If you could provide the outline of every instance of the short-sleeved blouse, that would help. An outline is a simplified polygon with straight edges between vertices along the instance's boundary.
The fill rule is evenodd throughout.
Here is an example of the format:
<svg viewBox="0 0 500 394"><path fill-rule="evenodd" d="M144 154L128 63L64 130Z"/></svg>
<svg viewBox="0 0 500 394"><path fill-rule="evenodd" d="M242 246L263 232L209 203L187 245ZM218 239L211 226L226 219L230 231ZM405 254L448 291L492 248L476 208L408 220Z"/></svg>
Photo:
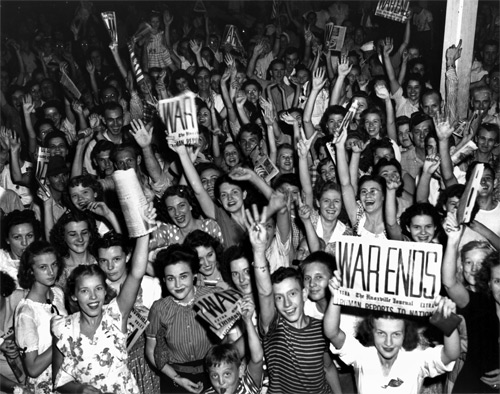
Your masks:
<svg viewBox="0 0 500 394"><path fill-rule="evenodd" d="M81 333L81 313L78 312L66 317L55 317L52 321L52 333L58 339L57 346L65 358L57 374L54 387L59 387L73 381L83 384L88 384L104 392L140 394L134 377L127 366L128 357L127 348L127 334L122 332L122 316L115 297L108 305L103 307L101 322L92 339L87 337Z"/></svg>
<svg viewBox="0 0 500 394"><path fill-rule="evenodd" d="M173 296L169 296L160 300L154 302L150 310L149 319L150 323L146 329L146 336L157 341L156 346L163 350L161 360L158 360L157 366L160 370L166 363L170 364L175 363L183 363L200 360L204 358L211 347L214 344L209 336L209 328L202 326L192 305L188 306L184 306L175 302ZM206 294L214 292L217 288L213 287L196 287L195 302L201 297Z"/></svg>
<svg viewBox="0 0 500 394"><path fill-rule="evenodd" d="M50 326L51 318L58 314L63 315L67 314L64 304L64 295L61 289L53 286L52 290L54 297L52 304L37 302L26 298L21 300L16 309L14 323L17 345L26 352L38 351L39 355L52 346L52 338L50 334ZM52 368L50 366L36 378L28 377L28 387L35 392L45 394L52 393Z"/></svg>

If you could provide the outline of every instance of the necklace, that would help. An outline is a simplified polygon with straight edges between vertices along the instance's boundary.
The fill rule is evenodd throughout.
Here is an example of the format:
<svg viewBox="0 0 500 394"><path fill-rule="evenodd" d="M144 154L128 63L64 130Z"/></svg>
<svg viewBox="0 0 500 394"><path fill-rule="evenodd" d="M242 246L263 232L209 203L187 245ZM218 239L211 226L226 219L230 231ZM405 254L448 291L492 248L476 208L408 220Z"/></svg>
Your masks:
<svg viewBox="0 0 500 394"><path fill-rule="evenodd" d="M182 302L175 299L175 297L173 297L173 301L177 304L181 306L192 306L194 303L196 295L197 289L198 288L194 287L194 294L193 298L190 301L186 302Z"/></svg>

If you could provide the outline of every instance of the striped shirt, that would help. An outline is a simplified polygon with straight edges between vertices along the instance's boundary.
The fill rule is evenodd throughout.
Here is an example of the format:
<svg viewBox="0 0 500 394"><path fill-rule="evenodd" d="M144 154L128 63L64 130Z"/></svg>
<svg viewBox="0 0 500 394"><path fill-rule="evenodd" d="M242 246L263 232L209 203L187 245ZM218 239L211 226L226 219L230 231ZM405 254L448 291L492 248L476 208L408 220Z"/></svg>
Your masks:
<svg viewBox="0 0 500 394"><path fill-rule="evenodd" d="M263 337L263 344L270 380L268 394L286 393L291 394L302 394L306 393L323 394L332 393L326 381L324 370L324 354L327 350L328 343L323 334L323 328L322 321L312 318L306 328L298 329L290 326L278 313L269 327L269 331Z"/></svg>
<svg viewBox="0 0 500 394"><path fill-rule="evenodd" d="M156 301L152 305L149 315L149 319L150 323L146 330L146 336L150 338L156 339L155 360L157 368L161 370L165 364L169 364L176 363L180 364L200 360L204 358L210 348L214 345L209 336L210 331L201 325L192 306L182 306L176 303L171 295L167 297ZM217 288L213 287L196 287L195 303L200 297L206 294L214 292Z"/></svg>

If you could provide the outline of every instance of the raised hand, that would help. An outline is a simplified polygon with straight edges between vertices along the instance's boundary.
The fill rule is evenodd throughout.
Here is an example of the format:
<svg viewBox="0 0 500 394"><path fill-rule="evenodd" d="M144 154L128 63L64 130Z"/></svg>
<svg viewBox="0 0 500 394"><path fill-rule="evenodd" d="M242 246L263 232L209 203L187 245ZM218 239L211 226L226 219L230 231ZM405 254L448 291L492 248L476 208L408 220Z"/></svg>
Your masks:
<svg viewBox="0 0 500 394"><path fill-rule="evenodd" d="M454 44L449 47L446 51L446 59L451 62L455 62L457 60L461 57L462 47L462 39L460 39L458 44L456 47Z"/></svg>
<svg viewBox="0 0 500 394"><path fill-rule="evenodd" d="M254 48L253 53L255 56L259 56L263 53L264 49L264 42L261 40L256 44Z"/></svg>
<svg viewBox="0 0 500 394"><path fill-rule="evenodd" d="M368 145L369 145L370 141L362 142L364 141L358 140L354 140L351 146L351 149L353 153L362 153Z"/></svg>
<svg viewBox="0 0 500 394"><path fill-rule="evenodd" d="M457 214L456 212L447 212L447 216L444 220L442 225L448 237L448 242L456 241L458 242L462 234L464 227L458 223Z"/></svg>
<svg viewBox="0 0 500 394"><path fill-rule="evenodd" d="M298 214L300 218L303 222L307 220L310 220L310 217L312 212L312 208L309 206L305 204L302 204L302 201L298 200L300 201L299 204Z"/></svg>
<svg viewBox="0 0 500 394"><path fill-rule="evenodd" d="M386 37L382 44L383 52L384 56L389 56L393 49L393 39L390 37Z"/></svg>
<svg viewBox="0 0 500 394"><path fill-rule="evenodd" d="M196 40L190 40L189 44L191 49L195 55L201 52L201 47Z"/></svg>
<svg viewBox="0 0 500 394"><path fill-rule="evenodd" d="M97 202L89 202L85 208L86 209L95 214L104 217L108 217L111 213L111 211L107 205L103 202L99 202L95 201Z"/></svg>
<svg viewBox="0 0 500 394"><path fill-rule="evenodd" d="M319 67L319 68L315 70L313 74L312 85L312 89L315 90L321 90L324 86L326 83L325 74L326 72L324 67Z"/></svg>
<svg viewBox="0 0 500 394"><path fill-rule="evenodd" d="M238 168L235 168L228 174L230 178L236 181L250 181L255 173L251 169L240 167L236 167Z"/></svg>
<svg viewBox="0 0 500 394"><path fill-rule="evenodd" d="M27 94L22 97L23 109L23 111L25 115L30 114L35 112L35 108L32 100L32 96L29 94Z"/></svg>
<svg viewBox="0 0 500 394"><path fill-rule="evenodd" d="M401 180L400 175L396 173L397 174L393 174L388 178L390 179L386 179L386 184L387 190L398 190L402 183Z"/></svg>
<svg viewBox="0 0 500 394"><path fill-rule="evenodd" d="M166 140L170 149L179 155L183 154L187 154L187 150L185 145L181 141L177 141L174 136L167 136Z"/></svg>
<svg viewBox="0 0 500 394"><path fill-rule="evenodd" d="M153 128L151 124L144 125L143 121L140 119L135 119L131 121L132 135L137 143L142 149L146 148L151 145L152 139Z"/></svg>
<svg viewBox="0 0 500 394"><path fill-rule="evenodd" d="M293 125L298 123L298 120L294 117L288 112L286 111L287 112L282 112L280 115L280 120L286 123L286 124Z"/></svg>
<svg viewBox="0 0 500 394"><path fill-rule="evenodd" d="M336 145L338 147L345 147L345 143L347 139L347 126L338 132L339 133L334 134L333 141L332 139L332 144Z"/></svg>
<svg viewBox="0 0 500 394"><path fill-rule="evenodd" d="M251 321L255 311L255 305L252 296L247 294L241 299L238 307L243 319L243 320L248 322Z"/></svg>
<svg viewBox="0 0 500 394"><path fill-rule="evenodd" d="M304 34L304 36L306 44L307 45L311 43L313 39L313 35L311 31L309 26L305 29Z"/></svg>
<svg viewBox="0 0 500 394"><path fill-rule="evenodd" d="M252 207L253 215L248 208L245 212L247 220L246 224L249 235L249 238L253 248L254 252L259 252L264 253L267 247L268 237L267 231L265 230L264 225L266 221L267 213L267 209L265 206L261 214L259 214L257 206L254 204Z"/></svg>
<svg viewBox="0 0 500 394"><path fill-rule="evenodd" d="M453 129L450 124L448 119L444 114L436 113L436 114L433 119L436 131L437 136L440 141L442 141L446 140L450 138L453 132Z"/></svg>
<svg viewBox="0 0 500 394"><path fill-rule="evenodd" d="M72 108L75 112L79 114L83 114L83 104L77 100L74 100L72 103Z"/></svg>
<svg viewBox="0 0 500 394"><path fill-rule="evenodd" d="M236 94L235 100L237 107L242 107L247 100L247 97L244 91L239 90Z"/></svg>
<svg viewBox="0 0 500 394"><path fill-rule="evenodd" d="M90 60L86 62L86 69L89 74L92 75L95 73L95 67L94 63Z"/></svg>
<svg viewBox="0 0 500 394"><path fill-rule="evenodd" d="M452 313L456 313L456 305L452 300L447 297L443 297L438 295L435 299L434 302L436 306L436 311L441 313L445 319L449 317Z"/></svg>
<svg viewBox="0 0 500 394"><path fill-rule="evenodd" d="M390 99L390 95L386 85L384 82L379 80L375 85L375 90L377 97L385 101L386 100Z"/></svg>
<svg viewBox="0 0 500 394"><path fill-rule="evenodd" d="M274 122L276 118L276 115L273 107L272 102L265 99L261 96L259 99L259 103L262 107L262 111L266 125L271 126Z"/></svg>
<svg viewBox="0 0 500 394"><path fill-rule="evenodd" d="M347 56L343 55L340 60L339 64L338 65L338 71L339 77L343 77L344 78L349 74L352 68L352 65L350 64Z"/></svg>
<svg viewBox="0 0 500 394"><path fill-rule="evenodd" d="M307 152L309 151L318 133L317 129L310 138L307 138L303 129L301 129L300 132L301 139L300 142L302 142Z"/></svg>
<svg viewBox="0 0 500 394"><path fill-rule="evenodd" d="M422 171L427 174L431 175L438 169L440 165L441 159L438 154L434 154L430 155L427 155L425 159Z"/></svg>
<svg viewBox="0 0 500 394"><path fill-rule="evenodd" d="M165 10L163 13L163 20L166 27L167 27L172 23L174 19L173 15L170 14L169 10Z"/></svg>
<svg viewBox="0 0 500 394"><path fill-rule="evenodd" d="M235 66L235 61L233 56L229 53L228 53L224 55L224 61L228 67L232 67Z"/></svg>

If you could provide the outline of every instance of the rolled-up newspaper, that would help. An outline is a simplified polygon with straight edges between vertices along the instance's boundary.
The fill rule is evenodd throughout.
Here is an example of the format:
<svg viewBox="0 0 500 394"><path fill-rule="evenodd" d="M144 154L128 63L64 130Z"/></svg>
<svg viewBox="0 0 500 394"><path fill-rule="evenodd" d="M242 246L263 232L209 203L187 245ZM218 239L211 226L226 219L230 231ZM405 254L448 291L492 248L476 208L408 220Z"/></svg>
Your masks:
<svg viewBox="0 0 500 394"><path fill-rule="evenodd" d="M108 11L106 12L102 12L101 15L102 19L105 24L111 39L112 44L118 44L117 27L115 12L113 11Z"/></svg>
<svg viewBox="0 0 500 394"><path fill-rule="evenodd" d="M118 170L114 172L112 176L116 186L116 190L120 204L129 234L129 236L134 238L142 236L152 232L156 228L155 221L151 221L146 217L145 212L148 206L148 203L145 196L136 174L132 168L127 170Z"/></svg>

